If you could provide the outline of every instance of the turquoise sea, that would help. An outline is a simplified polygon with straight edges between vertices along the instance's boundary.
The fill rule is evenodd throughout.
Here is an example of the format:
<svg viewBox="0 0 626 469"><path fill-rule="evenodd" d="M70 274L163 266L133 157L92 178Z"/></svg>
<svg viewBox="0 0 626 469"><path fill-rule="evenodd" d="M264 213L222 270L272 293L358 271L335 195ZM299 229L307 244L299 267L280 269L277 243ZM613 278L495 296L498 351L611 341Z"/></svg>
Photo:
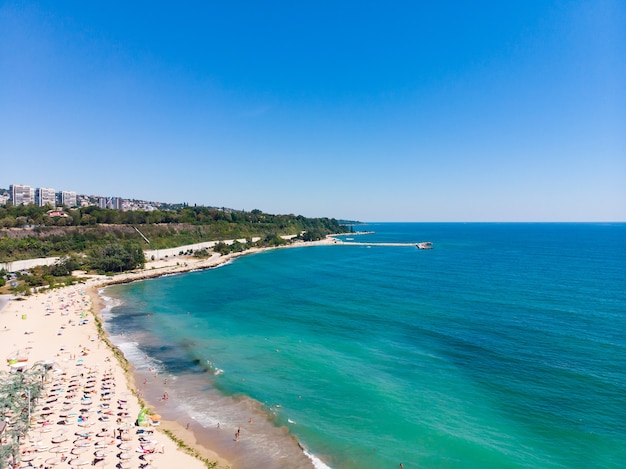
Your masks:
<svg viewBox="0 0 626 469"><path fill-rule="evenodd" d="M106 288L103 293L111 306L103 312L110 335L137 368L137 382L164 417L177 420L228 457L235 468L280 468L329 467L334 469L429 468L624 468L626 463L626 224L387 223L359 226L376 234L347 236L362 244L282 249L246 256L222 267ZM367 243L433 241L433 250L419 250L411 246L376 246ZM233 439L238 427L242 437ZM158 400L167 391L168 400Z"/></svg>

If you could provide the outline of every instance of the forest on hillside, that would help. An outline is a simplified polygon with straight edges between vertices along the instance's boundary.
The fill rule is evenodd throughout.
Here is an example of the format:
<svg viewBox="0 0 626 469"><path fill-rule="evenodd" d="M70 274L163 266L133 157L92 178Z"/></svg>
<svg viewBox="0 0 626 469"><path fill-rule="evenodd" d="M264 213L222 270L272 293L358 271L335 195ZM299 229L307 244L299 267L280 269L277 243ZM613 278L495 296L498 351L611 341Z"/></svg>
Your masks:
<svg viewBox="0 0 626 469"><path fill-rule="evenodd" d="M175 210L135 211L123 211L93 207L55 211L33 205L0 207L0 263L23 259L74 254L84 254L97 248L116 244L127 247L130 253L138 249L160 249L208 241L260 237L263 245L275 245L281 242L280 235L298 235L299 239L308 240L320 239L328 234L344 232L348 229L336 220L327 218L309 218L298 215L276 215L264 213L259 210L247 211L233 211L204 207L186 207Z"/></svg>

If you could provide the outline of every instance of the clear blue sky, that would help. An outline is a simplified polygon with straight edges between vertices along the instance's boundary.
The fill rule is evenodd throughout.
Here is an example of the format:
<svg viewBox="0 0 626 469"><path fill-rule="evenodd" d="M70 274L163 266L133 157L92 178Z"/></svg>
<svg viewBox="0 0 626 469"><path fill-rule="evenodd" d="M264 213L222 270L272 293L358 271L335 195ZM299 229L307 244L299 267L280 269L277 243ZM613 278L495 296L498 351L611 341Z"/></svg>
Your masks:
<svg viewBox="0 0 626 469"><path fill-rule="evenodd" d="M54 0L37 2L0 1L0 188L13 183L91 194L228 207L249 210L378 221L626 221L626 1L301 1L95 2Z"/></svg>

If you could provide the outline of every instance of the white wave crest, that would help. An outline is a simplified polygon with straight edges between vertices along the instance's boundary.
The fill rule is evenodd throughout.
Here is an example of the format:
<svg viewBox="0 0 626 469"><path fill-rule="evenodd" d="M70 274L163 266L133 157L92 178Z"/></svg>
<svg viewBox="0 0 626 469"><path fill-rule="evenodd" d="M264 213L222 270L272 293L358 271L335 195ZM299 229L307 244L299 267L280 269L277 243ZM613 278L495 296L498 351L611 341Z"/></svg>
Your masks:
<svg viewBox="0 0 626 469"><path fill-rule="evenodd" d="M316 469L332 469L331 467L327 465L318 458L312 454L310 453L305 449L303 449L303 453L310 459Z"/></svg>

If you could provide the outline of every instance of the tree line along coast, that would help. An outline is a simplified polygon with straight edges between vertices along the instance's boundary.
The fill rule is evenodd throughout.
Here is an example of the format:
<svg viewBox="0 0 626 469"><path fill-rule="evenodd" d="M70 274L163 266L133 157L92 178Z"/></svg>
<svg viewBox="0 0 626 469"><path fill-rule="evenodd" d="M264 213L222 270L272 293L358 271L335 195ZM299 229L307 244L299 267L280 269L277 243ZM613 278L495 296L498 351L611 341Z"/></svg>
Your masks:
<svg viewBox="0 0 626 469"><path fill-rule="evenodd" d="M72 271L81 270L102 274L118 273L144 267L145 261L144 250L165 249L213 241L218 241L211 250L205 249L184 253L198 257L209 257L212 251L222 254L244 251L251 248L276 247L299 241L313 241L321 239L330 234L350 232L355 222L339 221L333 218L310 218L299 215L273 215L255 209L249 212L197 206L165 210L127 212L90 206L74 209L64 207L54 210L34 205L14 206L8 204L0 209L0 263L53 256L61 258L55 264L38 266L27 272L10 273L0 270L0 293L26 294L34 288L61 286L75 283L78 279L72 277ZM240 240L244 241L225 242L227 240Z"/></svg>

